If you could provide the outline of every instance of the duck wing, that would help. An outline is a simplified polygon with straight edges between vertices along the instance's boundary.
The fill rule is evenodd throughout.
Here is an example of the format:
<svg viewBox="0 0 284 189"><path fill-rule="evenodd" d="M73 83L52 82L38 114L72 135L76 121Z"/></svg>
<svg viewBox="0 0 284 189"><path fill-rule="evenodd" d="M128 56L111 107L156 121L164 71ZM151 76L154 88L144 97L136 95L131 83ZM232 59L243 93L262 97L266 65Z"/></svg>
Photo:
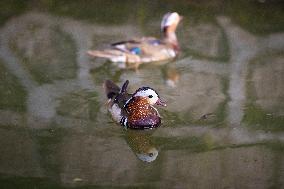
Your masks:
<svg viewBox="0 0 284 189"><path fill-rule="evenodd" d="M116 97L119 93L120 89L120 87L118 87L115 83L110 80L106 80L104 83L104 85L105 93L108 99L112 99Z"/></svg>
<svg viewBox="0 0 284 189"><path fill-rule="evenodd" d="M138 55L143 55L147 54L147 49L152 46L164 45L162 44L164 43L160 40L153 37L142 37L144 38L139 38L123 41L118 42L111 44L112 47L116 49L124 52L133 54Z"/></svg>
<svg viewBox="0 0 284 189"><path fill-rule="evenodd" d="M128 80L125 81L121 88L119 87L113 82L109 80L106 80L104 84L105 91L107 98L113 101L113 103L117 103L120 108L123 108L124 105L129 98L131 98L132 94L128 94L127 91L127 89L129 82Z"/></svg>
<svg viewBox="0 0 284 189"><path fill-rule="evenodd" d="M146 63L165 60L173 58L176 56L176 53L171 45L165 41L152 37L145 37L123 41L118 42L111 44L111 48L103 50L91 50L87 53L92 56L106 58L113 62L125 62L129 63L125 65L121 65L122 68L128 67L129 68L133 67L136 68L141 63Z"/></svg>
<svg viewBox="0 0 284 189"><path fill-rule="evenodd" d="M131 98L132 94L129 94L127 93L127 89L129 82L127 79L124 84L122 86L120 91L116 96L114 100L114 103L117 103L120 108L123 108L126 102Z"/></svg>

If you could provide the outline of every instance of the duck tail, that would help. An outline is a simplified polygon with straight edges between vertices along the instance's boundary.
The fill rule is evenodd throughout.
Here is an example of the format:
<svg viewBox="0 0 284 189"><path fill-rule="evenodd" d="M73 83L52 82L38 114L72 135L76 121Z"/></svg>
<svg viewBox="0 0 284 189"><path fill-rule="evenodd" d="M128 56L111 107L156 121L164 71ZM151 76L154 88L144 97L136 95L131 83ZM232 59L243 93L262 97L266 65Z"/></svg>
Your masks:
<svg viewBox="0 0 284 189"><path fill-rule="evenodd" d="M98 57L109 58L114 55L111 54L111 53L103 51L92 50L88 50L90 51L87 51L87 54L91 56Z"/></svg>
<svg viewBox="0 0 284 189"><path fill-rule="evenodd" d="M108 99L111 99L118 95L120 91L120 89L116 84L109 80L106 80L104 83L104 87L106 95Z"/></svg>

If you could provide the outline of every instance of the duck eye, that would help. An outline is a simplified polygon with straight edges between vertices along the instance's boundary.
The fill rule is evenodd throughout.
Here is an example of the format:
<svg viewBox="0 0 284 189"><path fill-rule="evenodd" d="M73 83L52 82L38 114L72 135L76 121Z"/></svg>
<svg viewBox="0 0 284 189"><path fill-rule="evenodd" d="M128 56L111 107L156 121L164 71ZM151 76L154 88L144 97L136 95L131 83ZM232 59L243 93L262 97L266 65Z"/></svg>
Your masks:
<svg viewBox="0 0 284 189"><path fill-rule="evenodd" d="M151 98L154 96L150 95L147 97Z"/></svg>

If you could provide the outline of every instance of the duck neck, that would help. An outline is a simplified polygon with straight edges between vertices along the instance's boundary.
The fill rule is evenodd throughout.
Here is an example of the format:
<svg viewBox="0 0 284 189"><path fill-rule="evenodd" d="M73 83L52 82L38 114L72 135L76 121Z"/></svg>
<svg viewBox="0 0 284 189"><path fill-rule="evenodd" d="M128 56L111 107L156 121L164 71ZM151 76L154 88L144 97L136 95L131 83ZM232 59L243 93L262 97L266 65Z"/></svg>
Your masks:
<svg viewBox="0 0 284 189"><path fill-rule="evenodd" d="M163 38L165 42L171 45L173 46L171 47L173 47L175 51L179 51L179 44L177 40L177 37L175 31L171 31L168 27L166 27L163 32Z"/></svg>

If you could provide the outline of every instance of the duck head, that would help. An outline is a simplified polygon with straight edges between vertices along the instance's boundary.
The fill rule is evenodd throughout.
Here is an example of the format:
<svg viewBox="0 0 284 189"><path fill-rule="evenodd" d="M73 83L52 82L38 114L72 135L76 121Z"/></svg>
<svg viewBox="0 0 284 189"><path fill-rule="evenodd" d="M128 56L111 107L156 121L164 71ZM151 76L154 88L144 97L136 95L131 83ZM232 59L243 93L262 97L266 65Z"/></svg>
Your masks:
<svg viewBox="0 0 284 189"><path fill-rule="evenodd" d="M161 28L162 32L175 32L176 29L179 23L179 22L184 18L177 13L178 12L174 12L172 13L168 13L164 15L161 23Z"/></svg>
<svg viewBox="0 0 284 189"><path fill-rule="evenodd" d="M178 14L177 12L172 12L174 13L168 13L164 15L161 24L161 30L163 33L165 41L166 41L174 45L177 49L179 48L177 38L175 32L177 27L179 23L182 19L183 17Z"/></svg>
<svg viewBox="0 0 284 189"><path fill-rule="evenodd" d="M139 97L146 98L147 102L151 105L157 105L166 106L166 103L160 99L160 98L157 92L153 89L149 87L142 87L138 89L133 95L133 97Z"/></svg>

